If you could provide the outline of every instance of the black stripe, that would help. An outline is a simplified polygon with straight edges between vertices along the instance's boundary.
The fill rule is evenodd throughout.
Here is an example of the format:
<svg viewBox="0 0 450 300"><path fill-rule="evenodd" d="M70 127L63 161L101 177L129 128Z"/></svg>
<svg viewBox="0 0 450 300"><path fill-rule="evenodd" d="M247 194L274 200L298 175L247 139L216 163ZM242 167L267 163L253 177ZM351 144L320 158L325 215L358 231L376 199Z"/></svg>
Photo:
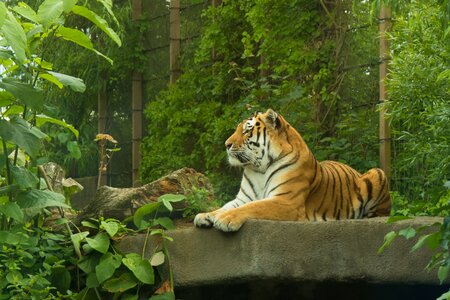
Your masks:
<svg viewBox="0 0 450 300"><path fill-rule="evenodd" d="M302 177L302 175L298 175L300 176L293 177L283 182L278 184L278 185L274 187L268 192L267 191L267 195L268 195L273 191L282 185L283 185L292 181L301 177Z"/></svg>
<svg viewBox="0 0 450 300"><path fill-rule="evenodd" d="M368 195L367 199L369 202L372 198L372 183L369 179L365 178L364 177L364 182L366 183Z"/></svg>
<svg viewBox="0 0 450 300"><path fill-rule="evenodd" d="M242 188L241 186L240 191L242 191L243 194L251 201L253 201L251 197L242 189Z"/></svg>
<svg viewBox="0 0 450 300"><path fill-rule="evenodd" d="M257 197L257 193L256 192L253 184L248 177L244 171L243 177L246 179L250 186L255 197L255 198Z"/></svg>
<svg viewBox="0 0 450 300"><path fill-rule="evenodd" d="M272 172L268 178L267 179L266 183L264 187L264 189L266 189L272 178L275 174L284 169L290 166L295 164L298 160L299 155L298 155L292 159L287 163L282 165Z"/></svg>

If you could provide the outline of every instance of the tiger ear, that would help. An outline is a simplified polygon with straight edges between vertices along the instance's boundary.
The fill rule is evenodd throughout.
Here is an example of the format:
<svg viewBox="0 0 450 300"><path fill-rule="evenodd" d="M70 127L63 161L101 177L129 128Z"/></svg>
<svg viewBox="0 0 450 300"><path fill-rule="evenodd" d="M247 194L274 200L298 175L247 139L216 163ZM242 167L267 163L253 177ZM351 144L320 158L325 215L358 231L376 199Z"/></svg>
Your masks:
<svg viewBox="0 0 450 300"><path fill-rule="evenodd" d="M271 109L268 109L265 114L264 118L265 124L273 128L277 129L281 127L281 124L278 113Z"/></svg>

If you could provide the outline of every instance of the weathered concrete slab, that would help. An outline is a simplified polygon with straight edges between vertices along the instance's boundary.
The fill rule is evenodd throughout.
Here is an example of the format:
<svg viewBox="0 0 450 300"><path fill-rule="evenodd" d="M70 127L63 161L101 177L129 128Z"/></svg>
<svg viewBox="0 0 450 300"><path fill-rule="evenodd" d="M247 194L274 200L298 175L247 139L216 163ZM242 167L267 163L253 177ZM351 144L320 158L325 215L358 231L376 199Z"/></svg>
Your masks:
<svg viewBox="0 0 450 300"><path fill-rule="evenodd" d="M335 221L319 223L261 221L252 220L245 224L238 233L225 233L212 229L184 228L169 233L175 240L169 244L176 287L183 287L273 279L291 281L353 281L377 283L438 284L436 272L429 272L424 269L430 258L430 253L425 249L410 253L410 249L414 242L398 238L381 256L376 253L382 244L384 235L391 230L399 230L409 225L419 226L441 221L441 218L418 218L386 225L386 217L361 220ZM125 237L118 246L122 251L142 253L145 235ZM147 255L150 256L156 241L150 241L151 245L146 246Z"/></svg>

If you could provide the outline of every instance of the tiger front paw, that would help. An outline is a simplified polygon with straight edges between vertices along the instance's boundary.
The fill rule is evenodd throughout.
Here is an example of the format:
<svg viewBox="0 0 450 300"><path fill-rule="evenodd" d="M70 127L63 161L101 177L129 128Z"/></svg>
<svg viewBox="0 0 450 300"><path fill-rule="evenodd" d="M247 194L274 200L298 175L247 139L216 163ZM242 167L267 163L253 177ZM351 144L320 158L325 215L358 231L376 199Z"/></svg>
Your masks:
<svg viewBox="0 0 450 300"><path fill-rule="evenodd" d="M197 227L204 228L208 228L212 227L215 219L213 214L211 213L200 213L196 215L194 219L194 225Z"/></svg>
<svg viewBox="0 0 450 300"><path fill-rule="evenodd" d="M247 219L243 217L233 210L231 210L219 214L215 216L214 227L219 230L226 232L234 232L239 230L245 222L246 220Z"/></svg>

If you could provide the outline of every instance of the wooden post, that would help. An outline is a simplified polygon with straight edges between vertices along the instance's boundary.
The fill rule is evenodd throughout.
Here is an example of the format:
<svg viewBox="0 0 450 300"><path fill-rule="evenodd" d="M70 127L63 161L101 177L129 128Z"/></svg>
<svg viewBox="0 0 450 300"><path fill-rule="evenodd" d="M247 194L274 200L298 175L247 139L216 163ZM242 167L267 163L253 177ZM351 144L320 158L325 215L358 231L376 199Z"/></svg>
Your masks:
<svg viewBox="0 0 450 300"><path fill-rule="evenodd" d="M142 115L143 109L143 77L141 73L137 71L133 71L132 78L132 184L134 187L142 185L139 178L139 167L141 162L141 158L140 149L142 138L142 131L143 119ZM142 0L133 0L132 5L132 20L136 21L140 19L142 14Z"/></svg>
<svg viewBox="0 0 450 300"><path fill-rule="evenodd" d="M180 0L170 0L170 83L172 84L176 82L181 73L180 65L179 61L180 55L181 34L180 33Z"/></svg>
<svg viewBox="0 0 450 300"><path fill-rule="evenodd" d="M388 61L390 60L389 51L389 46L387 38L387 32L389 31L391 24L391 13L389 8L382 4L380 12L380 16L379 33L380 37L379 44L380 55L379 80L379 95L380 103L386 101L388 97L386 89L386 77L388 73ZM391 173L391 135L389 122L386 118L386 112L384 108L380 110L379 122L380 124L379 128L380 148L380 162L381 166L389 180Z"/></svg>
<svg viewBox="0 0 450 300"><path fill-rule="evenodd" d="M107 97L106 88L104 85L98 93L98 133L106 133L106 122L107 102ZM102 186L107 184L107 172L103 170L100 170L101 174L101 177L99 182L99 186ZM99 160L99 169L101 164Z"/></svg>

